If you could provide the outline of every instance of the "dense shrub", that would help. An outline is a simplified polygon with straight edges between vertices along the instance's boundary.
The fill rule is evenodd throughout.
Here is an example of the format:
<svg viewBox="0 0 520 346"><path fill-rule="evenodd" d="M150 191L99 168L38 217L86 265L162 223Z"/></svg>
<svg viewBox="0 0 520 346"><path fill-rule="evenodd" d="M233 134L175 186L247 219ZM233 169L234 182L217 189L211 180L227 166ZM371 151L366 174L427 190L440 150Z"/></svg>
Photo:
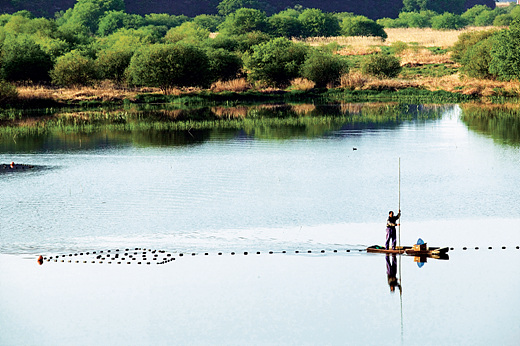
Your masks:
<svg viewBox="0 0 520 346"><path fill-rule="evenodd" d="M406 23L402 21L398 18L392 19L394 18L379 18L381 19L377 19L376 23L384 27L385 28L403 28L407 27L407 23Z"/></svg>
<svg viewBox="0 0 520 346"><path fill-rule="evenodd" d="M3 79L10 81L32 81L34 82L45 81L49 79L48 71L52 68L53 64L50 54L46 53L34 40L33 38L25 34L21 34L17 36L11 35L6 36L1 48L0 61L0 74Z"/></svg>
<svg viewBox="0 0 520 346"><path fill-rule="evenodd" d="M145 19L138 15L133 14L129 14L123 11L108 11L102 17L99 22L97 31L99 35L104 36L108 35L116 31L121 28L125 28L130 29L130 28L137 29L145 24Z"/></svg>
<svg viewBox="0 0 520 346"><path fill-rule="evenodd" d="M382 54L376 54L371 56L370 56L364 60L361 66L361 71L365 74L371 75L380 78L386 77L389 78L393 78L397 76L401 72L402 68L400 65L400 62L398 58L394 56Z"/></svg>
<svg viewBox="0 0 520 346"><path fill-rule="evenodd" d="M209 59L203 50L191 44L179 43L175 44L156 44L143 47L136 52L132 58L128 70L129 83L133 85L138 85L158 87L166 91L174 87L200 86L205 87L209 86L211 80Z"/></svg>
<svg viewBox="0 0 520 346"><path fill-rule="evenodd" d="M498 32L494 37L494 43L491 52L491 60L489 69L490 73L495 75L502 80L516 80L520 79L520 20L515 20L511 25L509 29L505 29Z"/></svg>
<svg viewBox="0 0 520 346"><path fill-rule="evenodd" d="M74 50L58 58L54 67L50 74L53 83L57 85L66 86L71 86L88 85L92 84L97 77L97 72L94 61L89 57L82 55L81 52Z"/></svg>
<svg viewBox="0 0 520 346"><path fill-rule="evenodd" d="M197 16L193 18L193 22L199 26L200 27L209 30L210 32L214 32L218 31L218 26L224 21L224 17L219 16L217 15L213 15L203 14Z"/></svg>
<svg viewBox="0 0 520 346"><path fill-rule="evenodd" d="M243 64L241 59L235 54L223 49L208 49L207 54L209 61L209 69L211 76L211 81L213 82L218 80L222 81L226 81L230 80L235 79L240 72Z"/></svg>
<svg viewBox="0 0 520 346"><path fill-rule="evenodd" d="M253 31L248 33L240 35L234 36L238 44L237 51L244 52L250 52L254 46L270 41L273 38L268 34L263 32L257 31Z"/></svg>
<svg viewBox="0 0 520 346"><path fill-rule="evenodd" d="M171 43L175 43L181 41L186 41L194 43L204 40L208 38L210 34L209 30L201 27L197 24L193 22L186 22L178 26L173 28L168 31L164 38L165 42Z"/></svg>
<svg viewBox="0 0 520 346"><path fill-rule="evenodd" d="M218 28L221 33L229 35L239 35L246 34L253 31L267 31L268 26L267 23L267 18L264 12L256 9L246 8L241 8L235 12L228 15L224 21Z"/></svg>
<svg viewBox="0 0 520 346"><path fill-rule="evenodd" d="M407 27L418 28L431 27L431 19L439 14L435 12L430 10L424 10L419 12L402 12L399 14L399 18L402 22L406 23Z"/></svg>
<svg viewBox="0 0 520 346"><path fill-rule="evenodd" d="M476 17L482 13L482 12L491 10L492 9L487 6L483 5L477 5L465 11L461 16L469 25L474 25Z"/></svg>
<svg viewBox="0 0 520 346"><path fill-rule="evenodd" d="M468 32L460 34L457 41L452 48L452 53L451 58L456 62L461 63L466 53L469 48L484 40L485 40L494 35L497 32L494 30L489 30L487 31L480 31Z"/></svg>
<svg viewBox="0 0 520 346"><path fill-rule="evenodd" d="M226 16L242 8L263 9L263 4L256 0L222 0L217 6L218 11L221 16Z"/></svg>
<svg viewBox="0 0 520 346"><path fill-rule="evenodd" d="M252 47L252 52L249 52L244 55L244 64L249 73L248 78L252 81L260 81L272 86L283 87L288 86L291 80L300 76L300 69L306 58L308 47L302 44L295 43L285 38L277 38L268 42Z"/></svg>
<svg viewBox="0 0 520 346"><path fill-rule="evenodd" d="M387 35L382 26L374 21L363 16L351 16L343 18L341 25L341 34L345 36L377 36L386 39Z"/></svg>
<svg viewBox="0 0 520 346"><path fill-rule="evenodd" d="M436 16L432 18L432 28L439 30L458 29L463 28L466 24L465 20L461 16L452 13L446 12L446 13Z"/></svg>
<svg viewBox="0 0 520 346"><path fill-rule="evenodd" d="M474 20L473 24L477 26L489 26L493 25L493 22L498 15L496 11L488 10L484 10L486 11L482 11L479 15L478 14Z"/></svg>
<svg viewBox="0 0 520 346"><path fill-rule="evenodd" d="M316 87L322 88L327 86L328 84L337 85L339 82L341 75L348 73L348 66L345 60L344 60L339 56L317 50L312 50L305 61L302 67L301 72L302 77L312 81L316 84Z"/></svg>
<svg viewBox="0 0 520 346"><path fill-rule="evenodd" d="M132 57L134 53L134 49L121 47L117 49L105 50L100 51L98 56L96 60L96 65L98 73L99 78L104 79L109 79L118 82L122 82L125 77L125 72L130 63Z"/></svg>
<svg viewBox="0 0 520 346"><path fill-rule="evenodd" d="M431 27L432 23L431 22L432 18L438 15L436 12L429 10L425 10L418 12L401 12L398 18L394 19L388 18L377 19L377 23L387 28L394 28L403 27L418 28Z"/></svg>
<svg viewBox="0 0 520 346"><path fill-rule="evenodd" d="M17 90L15 86L3 80L0 80L0 105L8 103L13 101L17 99L18 94Z"/></svg>
<svg viewBox="0 0 520 346"><path fill-rule="evenodd" d="M179 26L183 23L188 21L191 19L184 15L171 15L164 13L153 13L145 15L145 24L159 27L163 26L167 28L167 30L174 27Z"/></svg>
<svg viewBox="0 0 520 346"><path fill-rule="evenodd" d="M411 12L412 11L430 10L441 13L442 12L447 12L459 14L463 12L465 8L466 0L403 0L403 10Z"/></svg>
<svg viewBox="0 0 520 346"><path fill-rule="evenodd" d="M285 37L289 38L302 36L303 32L303 26L297 17L280 13L278 13L268 18L269 32L275 37Z"/></svg>
<svg viewBox="0 0 520 346"><path fill-rule="evenodd" d="M513 22L515 18L510 14L504 14L496 16L492 24L494 25L492 26L508 26Z"/></svg>
<svg viewBox="0 0 520 346"><path fill-rule="evenodd" d="M462 58L461 65L462 63L462 73L463 73L471 77L480 78L488 78L493 76L489 73L489 68L491 60L491 54L490 54L493 44L493 38L487 38L489 39L482 40L475 44L470 46L467 50Z"/></svg>
<svg viewBox="0 0 520 346"><path fill-rule="evenodd" d="M302 26L302 32L303 36L308 37L318 37L322 36L326 37L337 36L340 34L341 30L338 19L330 13L325 13L318 9L306 9L300 14L298 18Z"/></svg>

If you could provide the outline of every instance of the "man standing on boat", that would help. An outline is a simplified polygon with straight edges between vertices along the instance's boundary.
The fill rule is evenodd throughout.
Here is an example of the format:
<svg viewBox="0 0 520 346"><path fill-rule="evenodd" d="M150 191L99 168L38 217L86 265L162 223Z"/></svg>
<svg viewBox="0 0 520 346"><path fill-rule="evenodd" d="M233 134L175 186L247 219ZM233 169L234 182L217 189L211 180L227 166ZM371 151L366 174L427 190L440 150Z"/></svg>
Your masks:
<svg viewBox="0 0 520 346"><path fill-rule="evenodd" d="M392 239L392 250L395 250L396 244L396 228L394 227L398 226L397 221L400 218L401 214L401 209L396 217L393 212L394 211L390 211L388 219L387 218L386 239L385 247L388 251L389 247L390 239Z"/></svg>

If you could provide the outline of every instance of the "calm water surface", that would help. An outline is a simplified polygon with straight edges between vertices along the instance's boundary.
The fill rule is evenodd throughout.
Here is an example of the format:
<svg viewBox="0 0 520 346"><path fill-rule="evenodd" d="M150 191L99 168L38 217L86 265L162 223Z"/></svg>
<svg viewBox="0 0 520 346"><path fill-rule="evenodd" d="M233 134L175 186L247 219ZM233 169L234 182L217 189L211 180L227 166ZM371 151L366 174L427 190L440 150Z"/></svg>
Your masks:
<svg viewBox="0 0 520 346"><path fill-rule="evenodd" d="M0 271L5 279L0 284L0 344L37 344L150 343L167 344L173 340L185 344L417 344L515 344L520 336L519 296L520 230L520 145L514 129L498 133L462 117L459 105L442 107L442 116L376 123L364 122L328 128L232 130L130 133L100 132L88 135L59 134L0 138L0 163L16 162L44 166L39 170L0 176L2 226L0 230ZM384 256L355 252L383 240L387 212L398 208L398 157L401 161L402 243L412 244L420 237L430 244L454 247L449 261L430 260L420 269L410 256L402 260L402 295L389 293ZM165 266L143 267L47 263L40 267L33 264L34 256L125 247L146 247L173 252L210 252L210 256L183 257ZM216 251L271 251L279 254L257 256L215 256ZM280 250L327 250L325 255L279 255ZM31 257L30 265L16 260ZM343 254L330 253L339 248Z"/></svg>
<svg viewBox="0 0 520 346"><path fill-rule="evenodd" d="M378 124L347 124L310 138L289 132L274 139L258 139L241 131L212 131L204 140L189 142L187 134L134 133L117 136L107 133L99 133L89 136L56 135L35 137L29 150L25 144L31 139L2 137L0 162L16 162L45 166L47 169L20 174L3 174L0 178L2 225L0 233L0 252L5 253L41 253L121 246L157 247L172 251L180 251L255 247L263 250L334 244L371 245L362 235L365 229L383 228L388 210L398 209L398 158L401 158L401 199L404 221L431 224L439 221L513 219L520 219L520 198L517 187L520 180L520 146L499 143L490 137L474 131L461 121L459 106L446 106L441 119L415 120ZM345 225L356 225L361 231L350 237L344 236L332 243L326 229L340 229Z"/></svg>

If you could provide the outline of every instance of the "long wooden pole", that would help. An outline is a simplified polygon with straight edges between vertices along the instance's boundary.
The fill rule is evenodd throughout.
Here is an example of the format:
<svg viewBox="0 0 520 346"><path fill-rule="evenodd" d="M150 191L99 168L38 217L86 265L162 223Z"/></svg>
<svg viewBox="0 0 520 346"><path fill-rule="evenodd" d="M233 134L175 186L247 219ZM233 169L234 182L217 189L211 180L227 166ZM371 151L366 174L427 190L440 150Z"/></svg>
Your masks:
<svg viewBox="0 0 520 346"><path fill-rule="evenodd" d="M399 158L399 162L398 166L399 170L398 179L398 207L399 209L398 214L400 211L401 192L400 194L401 187L401 176L400 171L401 173L400 166L401 168L400 161L400 156ZM401 219L399 219L399 227L398 225L399 233L398 231L399 235L398 238L399 246L401 246L400 238L401 232L401 226L400 228Z"/></svg>

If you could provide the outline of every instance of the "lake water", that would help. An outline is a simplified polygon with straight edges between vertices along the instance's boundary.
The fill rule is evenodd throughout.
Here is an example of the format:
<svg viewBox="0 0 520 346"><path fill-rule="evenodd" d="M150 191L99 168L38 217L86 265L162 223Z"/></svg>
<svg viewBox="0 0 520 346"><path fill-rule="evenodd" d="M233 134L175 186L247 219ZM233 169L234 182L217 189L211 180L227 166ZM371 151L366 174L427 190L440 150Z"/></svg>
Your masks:
<svg viewBox="0 0 520 346"><path fill-rule="evenodd" d="M385 344L389 343L462 344L515 344L520 336L519 290L520 236L520 147L515 128L505 132L463 118L459 105L439 107L440 117L416 117L396 121L347 123L329 128L265 128L237 130L119 132L103 131L88 134L52 133L21 137L3 135L0 139L0 163L26 163L43 168L25 172L0 174L2 226L0 230L0 272L11 279L0 284L0 344L66 344L143 342L203 344ZM412 244L420 237L431 245L453 247L449 261L430 260L420 269L410 256L402 259L403 295L389 294L384 256L358 252L367 246L384 242L387 211L399 209L399 157L401 165L402 244ZM96 265L49 263L37 268L32 261L39 254L47 256L122 248L143 248L163 250L174 255L191 254L163 266L145 267ZM41 320L51 312L61 322L52 328ZM261 256L230 257L229 252L262 252ZM118 322L101 323L96 314L113 315ZM131 291L123 282L143 278ZM32 296L33 283L43 291ZM126 305L130 299L138 304L131 309ZM79 318L83 327L70 322ZM72 313L84 310L83 318ZM294 254L311 250L313 254Z"/></svg>

